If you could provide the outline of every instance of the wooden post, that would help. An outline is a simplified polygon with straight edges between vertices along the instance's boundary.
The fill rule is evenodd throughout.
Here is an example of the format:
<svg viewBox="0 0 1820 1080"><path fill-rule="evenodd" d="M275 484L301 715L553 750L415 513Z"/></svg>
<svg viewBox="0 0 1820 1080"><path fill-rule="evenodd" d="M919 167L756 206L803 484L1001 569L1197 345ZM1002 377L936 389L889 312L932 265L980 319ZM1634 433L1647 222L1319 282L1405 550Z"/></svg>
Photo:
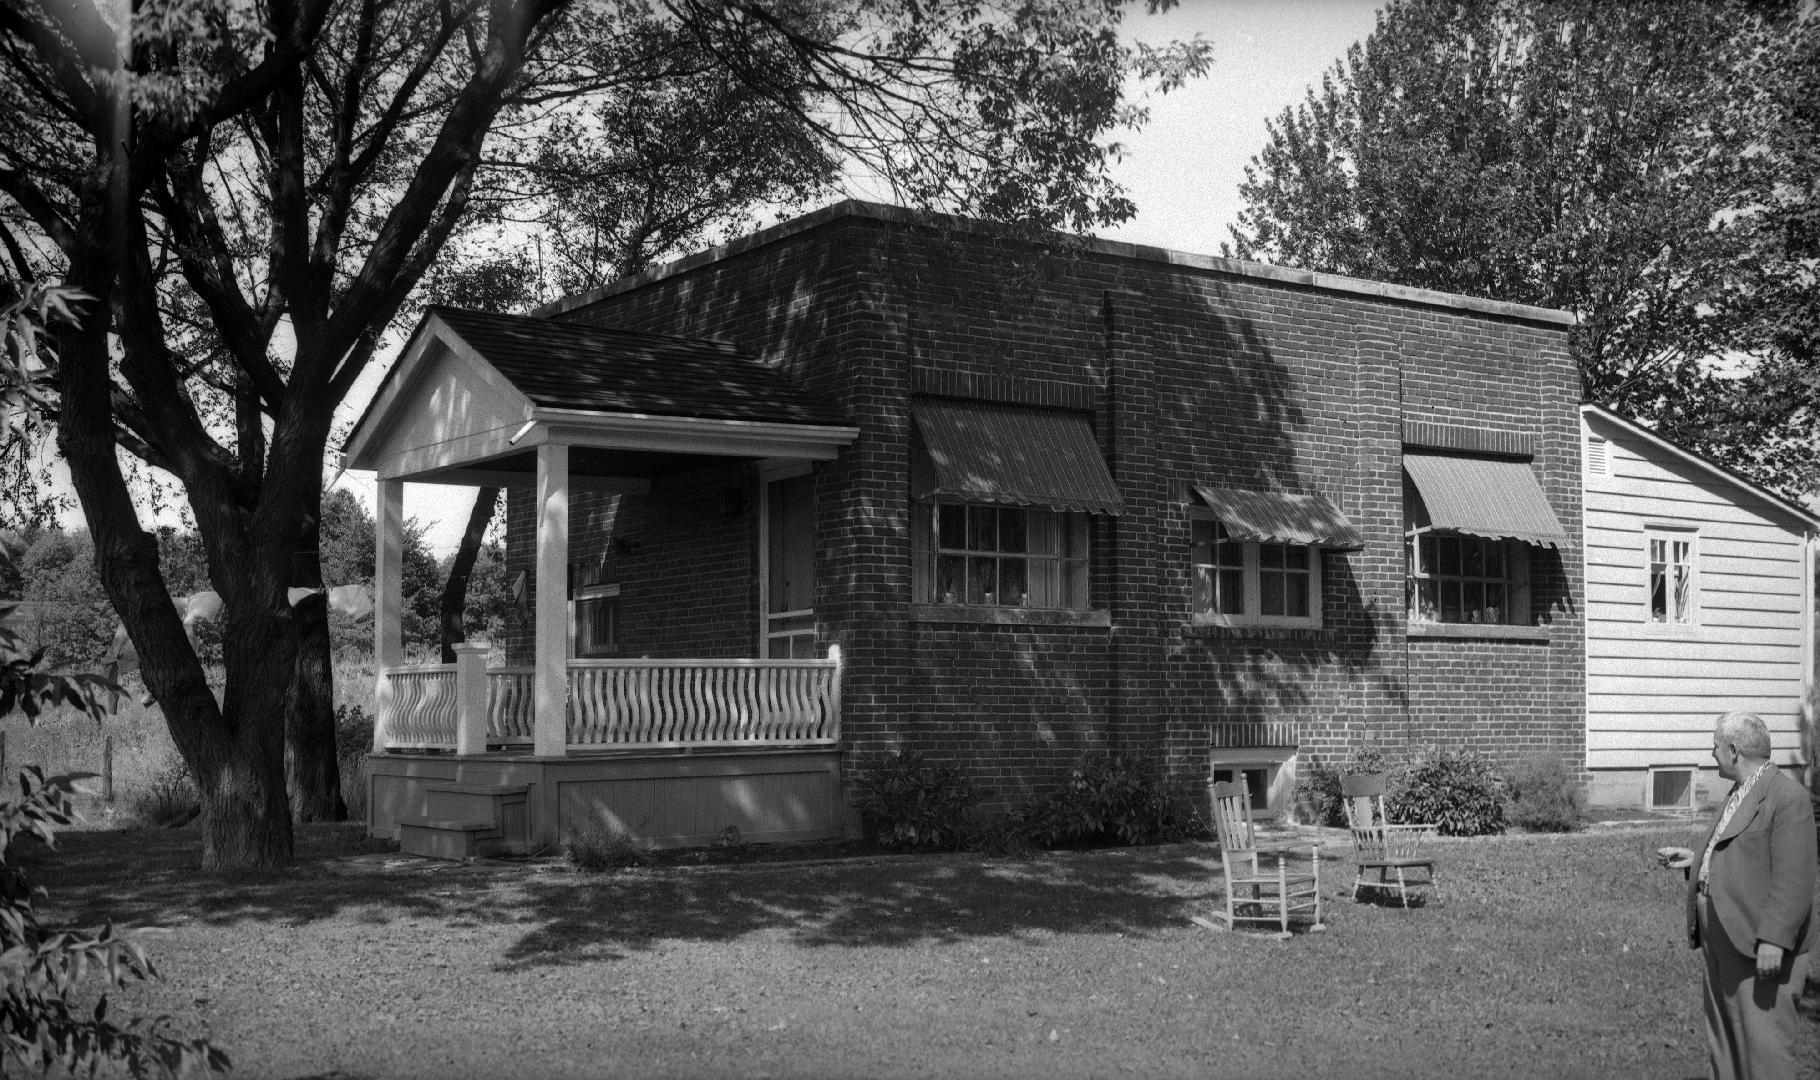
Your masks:
<svg viewBox="0 0 1820 1080"><path fill-rule="evenodd" d="M490 649L489 644L465 642L452 645L456 656L457 714L456 752L461 757L485 753L488 722L488 697L486 656Z"/></svg>
<svg viewBox="0 0 1820 1080"><path fill-rule="evenodd" d="M106 803L112 804L115 800L113 777L113 740L111 734L104 737L102 772L103 788L103 798Z"/></svg>
<svg viewBox="0 0 1820 1080"><path fill-rule="evenodd" d="M403 481L382 479L377 484L375 535L376 547L375 577L374 646L376 670L374 752L386 750L394 702L393 690L387 671L402 663L402 580L404 525L402 502Z"/></svg>
<svg viewBox="0 0 1820 1080"><path fill-rule="evenodd" d="M566 753L567 739L568 630L569 453L566 445L545 443L537 446L536 497L535 649L533 740L536 756L560 757Z"/></svg>

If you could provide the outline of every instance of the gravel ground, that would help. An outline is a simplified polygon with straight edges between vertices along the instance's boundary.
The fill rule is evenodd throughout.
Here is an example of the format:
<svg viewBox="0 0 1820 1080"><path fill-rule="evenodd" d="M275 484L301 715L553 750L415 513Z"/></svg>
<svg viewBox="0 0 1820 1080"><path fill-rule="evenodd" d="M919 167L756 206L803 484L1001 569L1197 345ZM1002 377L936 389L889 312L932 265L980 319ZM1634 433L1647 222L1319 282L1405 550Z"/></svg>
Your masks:
<svg viewBox="0 0 1820 1080"><path fill-rule="evenodd" d="M1680 876L1651 869L1655 846L1688 842L1691 824L1668 827L1602 829L1591 835L1437 842L1446 902L1405 912L1342 899L1351 875L1339 833L1300 832L1323 845L1329 930L1280 943L1255 934L1203 930L1188 919L1211 911L1219 874L1216 848L1195 844L1005 859L935 856L660 866L593 875L550 862L455 865L385 855L347 826L305 828L297 868L273 875L211 876L196 872L193 833L72 833L37 874L50 891L46 917L88 925L108 916L163 928L149 942L165 981L132 988L115 1002L118 1014L168 1015L176 1031L208 1034L233 1055L237 1075L282 1080L312 1077L1248 1077L1697 1077L1705 1073L1698 1017L1698 956L1680 945ZM1820 1077L1820 1021L1806 1063Z"/></svg>

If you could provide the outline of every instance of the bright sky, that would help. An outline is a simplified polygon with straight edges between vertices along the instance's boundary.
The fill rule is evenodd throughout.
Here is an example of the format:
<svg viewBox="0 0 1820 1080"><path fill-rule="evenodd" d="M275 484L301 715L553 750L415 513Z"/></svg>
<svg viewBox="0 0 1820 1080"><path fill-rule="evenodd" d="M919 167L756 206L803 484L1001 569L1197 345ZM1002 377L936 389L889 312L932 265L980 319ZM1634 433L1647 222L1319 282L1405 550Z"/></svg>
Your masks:
<svg viewBox="0 0 1820 1080"><path fill-rule="evenodd" d="M1151 120L1143 130L1122 140L1128 150L1115 173L1138 207L1134 220L1100 234L1108 238L1196 253L1217 254L1240 207L1238 191L1246 164L1265 142L1265 121L1296 102L1351 45L1370 34L1379 0L1183 0L1173 11L1154 17L1135 12L1126 22L1127 33L1140 40L1159 42L1202 36L1214 44L1213 65L1208 75L1173 93L1148 100ZM406 485L405 513L426 527L426 541L439 557L455 548L473 500L471 489ZM348 474L338 482L372 504L374 485L370 474ZM356 416L365 403L364 396L344 410Z"/></svg>

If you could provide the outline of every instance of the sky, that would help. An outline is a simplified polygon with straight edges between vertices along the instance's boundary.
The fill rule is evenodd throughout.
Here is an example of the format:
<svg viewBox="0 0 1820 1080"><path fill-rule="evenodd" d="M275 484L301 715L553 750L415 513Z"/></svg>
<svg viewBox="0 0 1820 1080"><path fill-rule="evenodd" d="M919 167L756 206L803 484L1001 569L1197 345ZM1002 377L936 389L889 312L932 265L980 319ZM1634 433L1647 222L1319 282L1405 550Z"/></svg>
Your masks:
<svg viewBox="0 0 1820 1080"><path fill-rule="evenodd" d="M1368 36L1374 25L1378 0L1182 0L1171 12L1145 16L1138 4L1124 23L1127 36L1154 43L1203 37L1213 44L1213 64L1207 75L1174 92L1145 99L1151 118L1142 130L1118 137L1127 150L1113 171L1136 205L1136 217L1120 226L1101 230L1101 237L1195 253L1218 254L1241 205L1238 191L1247 162L1265 145L1266 121L1300 100L1351 44ZM470 489L406 484L405 513L424 527L427 546L439 557L454 550L474 499ZM335 482L372 505L375 487L371 473L349 473ZM359 415L378 380L376 372L357 386L342 411L349 420ZM169 513L158 519L177 523Z"/></svg>

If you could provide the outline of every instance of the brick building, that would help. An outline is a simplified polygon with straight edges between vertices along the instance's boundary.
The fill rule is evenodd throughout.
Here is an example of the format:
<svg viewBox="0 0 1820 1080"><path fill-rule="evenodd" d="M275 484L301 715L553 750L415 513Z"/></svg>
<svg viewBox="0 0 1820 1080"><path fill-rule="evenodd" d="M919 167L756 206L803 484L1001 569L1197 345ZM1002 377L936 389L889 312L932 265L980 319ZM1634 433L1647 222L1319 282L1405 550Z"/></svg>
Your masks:
<svg viewBox="0 0 1820 1080"><path fill-rule="evenodd" d="M661 659L842 656L839 756L846 766L897 747L960 763L1005 803L1037 790L1090 750L1140 751L1186 779L1240 768L1280 806L1297 760L1337 760L1354 746L1466 745L1502 758L1538 751L1584 761L1585 724L1578 377L1558 312L1098 240L1010 235L979 224L849 201L549 307L538 316L577 328L726 342L844 417L858 435L828 460L674 455L626 488L575 493L567 511L571 655ZM508 558L535 604L536 499L530 486L509 487ZM508 641L508 663L532 662L529 621Z"/></svg>

